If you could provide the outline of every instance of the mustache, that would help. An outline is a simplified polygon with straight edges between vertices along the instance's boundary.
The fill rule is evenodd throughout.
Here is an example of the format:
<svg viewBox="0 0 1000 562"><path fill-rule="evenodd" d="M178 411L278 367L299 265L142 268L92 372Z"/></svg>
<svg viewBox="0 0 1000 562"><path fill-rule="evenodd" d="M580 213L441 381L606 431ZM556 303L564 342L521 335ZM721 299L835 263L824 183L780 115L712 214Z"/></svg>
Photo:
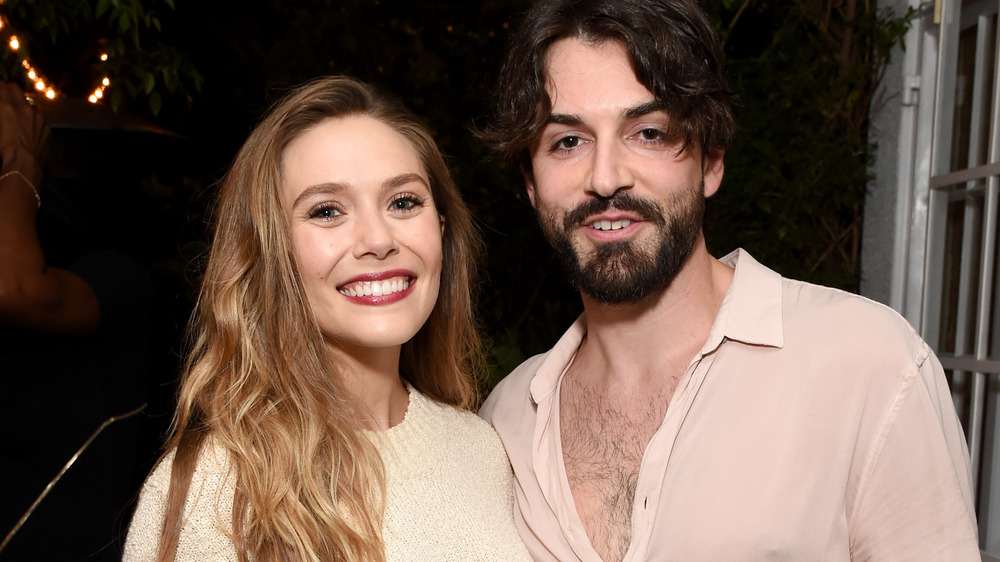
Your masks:
<svg viewBox="0 0 1000 562"><path fill-rule="evenodd" d="M569 231L581 224L589 217L612 209L631 212L636 214L644 221L653 223L660 227L665 226L666 220L660 206L654 201L637 197L629 193L619 191L609 197L595 197L568 211L564 217L563 226L565 231Z"/></svg>

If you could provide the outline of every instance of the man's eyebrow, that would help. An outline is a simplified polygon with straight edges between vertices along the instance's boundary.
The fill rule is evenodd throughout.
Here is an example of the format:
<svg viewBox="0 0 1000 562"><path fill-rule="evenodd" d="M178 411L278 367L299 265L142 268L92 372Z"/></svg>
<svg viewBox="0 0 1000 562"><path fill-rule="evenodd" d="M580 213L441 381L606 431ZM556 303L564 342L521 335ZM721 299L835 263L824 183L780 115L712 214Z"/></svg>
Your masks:
<svg viewBox="0 0 1000 562"><path fill-rule="evenodd" d="M654 112L666 110L660 101L652 101L631 108L627 108L622 111L622 117L626 119L632 119L642 117Z"/></svg>
<svg viewBox="0 0 1000 562"><path fill-rule="evenodd" d="M578 116L569 114L550 114L546 121L548 124L557 124L573 126L577 126L583 123L582 119Z"/></svg>
<svg viewBox="0 0 1000 562"><path fill-rule="evenodd" d="M621 115L623 119L633 119L645 116L652 113L665 110L663 103L656 101L652 101L640 105L623 109ZM573 126L581 125L583 121L581 117L571 114L557 114L553 113L547 118L546 123L551 124L557 124Z"/></svg>

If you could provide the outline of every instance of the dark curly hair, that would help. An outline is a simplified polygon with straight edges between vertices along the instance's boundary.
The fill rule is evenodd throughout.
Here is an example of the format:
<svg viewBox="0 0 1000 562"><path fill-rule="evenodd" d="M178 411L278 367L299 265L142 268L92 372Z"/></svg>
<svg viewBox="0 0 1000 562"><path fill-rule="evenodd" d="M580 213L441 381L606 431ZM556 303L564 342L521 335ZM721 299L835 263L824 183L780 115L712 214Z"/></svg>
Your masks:
<svg viewBox="0 0 1000 562"><path fill-rule="evenodd" d="M550 46L563 38L574 37L592 45L615 40L625 48L639 82L648 88L674 121L675 131L687 147L698 142L703 152L727 148L735 129L725 82L721 48L712 25L696 0L541 0L532 7L511 40L507 57L499 76L490 123L476 133L507 162L515 161L530 170L528 150L551 114L551 101L546 91L546 55Z"/></svg>

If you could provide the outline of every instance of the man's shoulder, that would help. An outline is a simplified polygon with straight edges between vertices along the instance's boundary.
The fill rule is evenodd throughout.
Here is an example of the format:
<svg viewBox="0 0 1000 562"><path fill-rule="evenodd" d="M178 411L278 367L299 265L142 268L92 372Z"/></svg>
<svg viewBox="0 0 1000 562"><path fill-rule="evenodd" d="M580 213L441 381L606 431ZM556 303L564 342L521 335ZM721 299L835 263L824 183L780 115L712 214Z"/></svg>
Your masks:
<svg viewBox="0 0 1000 562"><path fill-rule="evenodd" d="M764 306L771 306L777 303L769 299L780 298L781 314L786 334L789 330L819 328L830 325L842 328L854 325L874 324L884 328L896 329L915 334L914 330L903 317L890 307L857 294L840 289L786 277L758 262L744 250L740 249L722 258L722 262L737 269L737 283L742 289L734 291L738 302L744 303L738 309L757 313L762 306L747 306L746 302L764 302ZM780 286L780 292L774 290Z"/></svg>
<svg viewBox="0 0 1000 562"><path fill-rule="evenodd" d="M783 319L786 344L793 344L797 341L821 339L825 342L824 348L835 354L847 348L857 355L864 357L881 356L887 358L893 356L895 351L911 360L922 361L930 352L926 344L906 319L890 307L862 296L842 290L795 280L783 279Z"/></svg>
<svg viewBox="0 0 1000 562"><path fill-rule="evenodd" d="M895 328L915 333L909 323L898 312L887 306L863 296L840 289L782 277L784 317L792 319L813 319L814 323L822 321L852 324L863 324L876 323L882 327Z"/></svg>
<svg viewBox="0 0 1000 562"><path fill-rule="evenodd" d="M526 360L508 374L495 386L479 411L480 416L493 423L492 413L498 409L508 411L513 407L522 407L530 403L530 394L531 384L538 369L549 353L545 352L534 356Z"/></svg>

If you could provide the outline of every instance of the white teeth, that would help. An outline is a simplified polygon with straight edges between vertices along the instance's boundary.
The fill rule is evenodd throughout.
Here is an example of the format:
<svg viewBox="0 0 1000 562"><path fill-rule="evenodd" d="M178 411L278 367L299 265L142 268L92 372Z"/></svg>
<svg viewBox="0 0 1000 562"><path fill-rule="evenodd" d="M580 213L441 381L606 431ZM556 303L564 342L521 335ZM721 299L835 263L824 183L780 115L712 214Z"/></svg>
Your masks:
<svg viewBox="0 0 1000 562"><path fill-rule="evenodd" d="M346 296L358 297L361 296L383 296L408 289L410 282L409 278L403 277L398 277L381 281L368 281L355 283L339 289L340 293Z"/></svg>
<svg viewBox="0 0 1000 562"><path fill-rule="evenodd" d="M632 224L632 221L627 219L613 221L605 220L599 220L594 222L590 225L593 229L604 231L619 230Z"/></svg>

